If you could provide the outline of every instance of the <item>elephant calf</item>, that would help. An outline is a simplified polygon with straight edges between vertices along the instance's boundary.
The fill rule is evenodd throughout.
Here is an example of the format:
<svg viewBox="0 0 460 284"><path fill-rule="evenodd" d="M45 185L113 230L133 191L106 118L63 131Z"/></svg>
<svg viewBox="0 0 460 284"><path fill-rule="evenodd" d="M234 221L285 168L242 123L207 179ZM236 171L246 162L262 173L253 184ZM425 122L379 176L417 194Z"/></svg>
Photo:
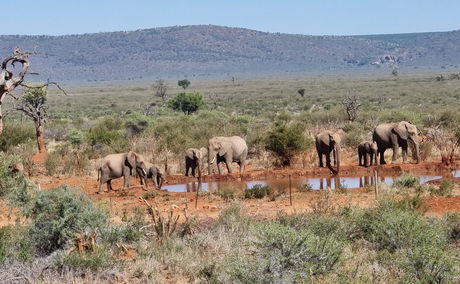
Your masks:
<svg viewBox="0 0 460 284"><path fill-rule="evenodd" d="M165 173L157 166L148 162L146 162L144 163L147 169L144 173L141 169L137 169L137 173L140 178L140 184L145 186L148 189L147 180L149 177L152 181L155 188L156 189L160 190L162 185L165 181Z"/></svg>
<svg viewBox="0 0 460 284"><path fill-rule="evenodd" d="M131 151L129 153L111 154L106 156L103 160L103 164L98 170L98 181L100 181L98 193L103 193L102 185L106 182L108 191L113 190L111 183L111 180L117 178L124 177L124 184L123 189L128 189L130 185L130 178L132 169L135 168L136 170L143 171L145 175L147 170L144 159L141 155Z"/></svg>
<svg viewBox="0 0 460 284"><path fill-rule="evenodd" d="M375 142L363 141L358 145L357 149L359 161L359 166L363 166L367 167L369 165L378 164L377 159L377 150L378 152L377 143ZM369 163L367 162L370 161Z"/></svg>
<svg viewBox="0 0 460 284"><path fill-rule="evenodd" d="M198 167L198 176L202 176L201 175L203 169L203 165L207 159L208 151L205 147L203 147L199 149L194 148L190 148L185 151L185 162L186 170L185 175L188 176L189 174L189 170L191 170L191 173L194 178L196 175L196 170Z"/></svg>

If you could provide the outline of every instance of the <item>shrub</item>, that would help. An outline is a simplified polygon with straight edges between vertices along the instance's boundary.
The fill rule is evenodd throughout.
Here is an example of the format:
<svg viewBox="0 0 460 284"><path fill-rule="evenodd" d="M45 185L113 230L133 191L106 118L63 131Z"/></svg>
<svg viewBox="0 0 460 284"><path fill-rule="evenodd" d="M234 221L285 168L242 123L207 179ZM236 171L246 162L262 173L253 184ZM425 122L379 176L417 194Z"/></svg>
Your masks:
<svg viewBox="0 0 460 284"><path fill-rule="evenodd" d="M101 270L113 266L115 261L108 251L103 248L96 248L95 251L89 252L85 252L81 254L77 253L73 253L69 254L61 253L54 262L54 266L61 270L67 268L78 268L89 269L95 271Z"/></svg>
<svg viewBox="0 0 460 284"><path fill-rule="evenodd" d="M297 154L304 150L308 149L312 145L312 141L305 136L303 132L304 128L301 124L286 125L284 124L275 127L269 131L265 139L265 148L270 151L276 154L281 161L282 166L290 166L293 158Z"/></svg>
<svg viewBox="0 0 460 284"><path fill-rule="evenodd" d="M460 213L447 213L444 217L445 226L447 227L447 233L448 237L451 241L456 242L460 241Z"/></svg>
<svg viewBox="0 0 460 284"><path fill-rule="evenodd" d="M78 195L72 188L65 186L52 190L42 191L38 192L36 197L24 208L23 214L31 220L31 224L28 228L28 236L33 241L38 253L46 255L58 249L62 249L66 243L74 238L76 233L89 232L96 232L106 223L107 214L96 207L82 195Z"/></svg>
<svg viewBox="0 0 460 284"><path fill-rule="evenodd" d="M32 141L35 141L35 130L32 124L12 123L6 123L4 127L4 131L2 135L0 135L0 152L2 151L6 152L10 150L15 146Z"/></svg>
<svg viewBox="0 0 460 284"><path fill-rule="evenodd" d="M430 194L433 196L451 196L453 191L454 185L448 180L443 180L439 186L440 187L432 186L434 187L430 187Z"/></svg>
<svg viewBox="0 0 460 284"><path fill-rule="evenodd" d="M216 195L223 199L225 201L233 200L235 197L234 191L230 189L221 189L216 192Z"/></svg>
<svg viewBox="0 0 460 284"><path fill-rule="evenodd" d="M416 211L399 207L394 201L383 200L380 204L379 208L366 212L360 224L359 225L364 233L364 238L371 242L379 249L384 249L393 252L399 249L412 248L426 244L441 245L445 242L444 232L435 226L432 226L425 221L420 213Z"/></svg>
<svg viewBox="0 0 460 284"><path fill-rule="evenodd" d="M68 141L73 145L78 145L82 144L83 140L84 140L84 136L82 132L77 130L72 130L67 136L67 141Z"/></svg>
<svg viewBox="0 0 460 284"><path fill-rule="evenodd" d="M270 186L266 185L256 184L250 188L246 188L244 192L244 198L247 199L254 199L252 198L260 199L266 196L268 196L272 194L272 189Z"/></svg>
<svg viewBox="0 0 460 284"><path fill-rule="evenodd" d="M150 190L148 191L143 193L142 197L145 199L153 199L155 198L157 194L155 190Z"/></svg>
<svg viewBox="0 0 460 284"><path fill-rule="evenodd" d="M120 118L106 117L92 128L86 133L86 138L90 145L93 146L98 144L102 144L111 147L113 151L118 152L125 152L129 149L130 145L123 127L125 122Z"/></svg>
<svg viewBox="0 0 460 284"><path fill-rule="evenodd" d="M261 267L259 267L258 272L263 273L270 273L273 280L281 280L295 279L299 280L306 276L321 274L331 270L338 261L342 251L343 244L330 236L319 237L307 230L303 230L297 231L289 227L272 222L262 226L259 230L259 235L258 240L255 245L256 249L257 261Z"/></svg>
<svg viewBox="0 0 460 284"><path fill-rule="evenodd" d="M313 190L313 188L311 184L307 183L306 184L302 184L299 186L298 187L298 191L301 192L309 192Z"/></svg>
<svg viewBox="0 0 460 284"><path fill-rule="evenodd" d="M392 184L396 187L401 188L409 188L413 187L418 184L419 184L419 180L418 176L417 176L409 174L407 175L403 175L395 179L394 184Z"/></svg>
<svg viewBox="0 0 460 284"><path fill-rule="evenodd" d="M194 92L192 93L181 93L176 96L177 97L171 98L168 102L168 106L172 109L178 111L182 111L184 114L189 115L197 111L205 105L205 104L202 93Z"/></svg>

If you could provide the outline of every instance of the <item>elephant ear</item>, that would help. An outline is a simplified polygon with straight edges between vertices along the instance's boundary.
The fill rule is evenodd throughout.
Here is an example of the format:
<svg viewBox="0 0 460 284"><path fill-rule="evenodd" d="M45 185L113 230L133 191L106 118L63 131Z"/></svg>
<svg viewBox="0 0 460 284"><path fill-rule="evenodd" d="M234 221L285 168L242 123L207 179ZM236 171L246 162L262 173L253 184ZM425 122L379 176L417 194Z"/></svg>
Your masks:
<svg viewBox="0 0 460 284"><path fill-rule="evenodd" d="M334 135L331 133L329 133L328 136L329 136L330 146L334 145L336 143Z"/></svg>
<svg viewBox="0 0 460 284"><path fill-rule="evenodd" d="M224 143L220 141L220 142L217 143L219 149L218 152L219 156L223 156L225 155L227 151L226 149L227 147L226 148L226 143Z"/></svg>
<svg viewBox="0 0 460 284"><path fill-rule="evenodd" d="M127 160L127 162L131 168L135 168L136 167L136 163L137 155L135 152L131 151L129 152L128 152L126 160Z"/></svg>
<svg viewBox="0 0 460 284"><path fill-rule="evenodd" d="M396 125L393 129L399 137L405 140L409 139L408 138L408 133L407 122L403 121L402 121Z"/></svg>
<svg viewBox="0 0 460 284"><path fill-rule="evenodd" d="M201 154L198 150L194 150L192 151L193 155L193 158L195 159L199 159L201 158Z"/></svg>

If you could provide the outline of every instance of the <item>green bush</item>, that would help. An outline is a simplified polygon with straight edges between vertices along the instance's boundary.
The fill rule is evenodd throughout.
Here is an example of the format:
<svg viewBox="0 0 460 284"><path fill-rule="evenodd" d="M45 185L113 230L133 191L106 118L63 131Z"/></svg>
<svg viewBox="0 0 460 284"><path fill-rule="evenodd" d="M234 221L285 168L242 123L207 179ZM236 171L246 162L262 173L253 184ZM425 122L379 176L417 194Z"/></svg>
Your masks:
<svg viewBox="0 0 460 284"><path fill-rule="evenodd" d="M222 190L218 190L215 194L221 198L225 201L233 200L235 198L235 194L233 190L229 189L220 189Z"/></svg>
<svg viewBox="0 0 460 284"><path fill-rule="evenodd" d="M81 145L84 140L84 134L80 131L76 130L72 130L67 136L67 141L68 141L73 145Z"/></svg>
<svg viewBox="0 0 460 284"><path fill-rule="evenodd" d="M315 236L312 232L305 230L298 231L286 226L272 222L260 226L257 232L258 237L255 243L255 258L251 258L246 265L245 269L232 275L241 282L272 283L295 283L314 275L322 274L332 270L339 260L342 250L344 244L330 236L322 237Z"/></svg>
<svg viewBox="0 0 460 284"><path fill-rule="evenodd" d="M107 268L112 267L115 262L115 260L106 249L102 248L96 248L95 251L89 252L85 252L81 254L75 252L70 254L61 253L54 262L55 267L61 270L67 268L78 268L89 269L95 271L101 270Z"/></svg>
<svg viewBox="0 0 460 284"><path fill-rule="evenodd" d="M419 184L419 177L414 175L409 174L407 175L403 175L395 179L393 186L399 188L410 188L415 186Z"/></svg>
<svg viewBox="0 0 460 284"><path fill-rule="evenodd" d="M448 180L443 180L439 186L439 187L434 186L430 187L430 194L433 196L451 196L453 191L454 185Z"/></svg>
<svg viewBox="0 0 460 284"><path fill-rule="evenodd" d="M4 131L2 135L0 135L0 151L6 152L11 150L14 147L20 144L27 143L35 140L35 131L34 126L30 124L26 124L11 122L7 122L4 126Z"/></svg>
<svg viewBox="0 0 460 284"><path fill-rule="evenodd" d="M411 209L401 208L398 204L393 201L383 200L377 209L371 210L367 212L359 225L364 233L364 237L379 249L384 249L393 252L399 249L417 247L425 244L442 245L445 241L444 232L435 226L430 226L424 219L420 213Z"/></svg>
<svg viewBox="0 0 460 284"><path fill-rule="evenodd" d="M252 198L260 199L266 196L270 196L272 193L272 189L270 186L266 185L256 184L250 188L246 188L244 192L244 198L247 199L254 199Z"/></svg>
<svg viewBox="0 0 460 284"><path fill-rule="evenodd" d="M302 124L284 125L285 124L277 126L270 130L265 138L265 148L270 151L276 154L281 161L282 166L290 166L293 158L297 154L307 149L312 146L312 141L305 136L303 132L304 128Z"/></svg>
<svg viewBox="0 0 460 284"><path fill-rule="evenodd" d="M27 204L23 210L23 214L32 221L28 228L28 236L33 242L39 254L48 254L56 250L64 248L65 244L74 238L76 233L91 232L97 232L105 223L107 218L107 214L93 205L92 202L71 188L65 186L53 190L39 191L36 196Z"/></svg>
<svg viewBox="0 0 460 284"><path fill-rule="evenodd" d="M157 195L156 191L154 190L150 190L148 191L143 193L142 197L145 199L154 199Z"/></svg>
<svg viewBox="0 0 460 284"><path fill-rule="evenodd" d="M174 110L178 111L182 111L184 114L189 115L193 113L198 111L201 108L205 106L205 103L202 94L197 92L193 92L191 93L179 93L176 97L172 98L168 101L168 107L169 107Z"/></svg>
<svg viewBox="0 0 460 284"><path fill-rule="evenodd" d="M92 128L86 133L86 138L88 142L91 146L101 144L109 146L115 152L125 152L129 150L130 144L125 131L124 126L124 121L120 118L110 117L106 117Z"/></svg>

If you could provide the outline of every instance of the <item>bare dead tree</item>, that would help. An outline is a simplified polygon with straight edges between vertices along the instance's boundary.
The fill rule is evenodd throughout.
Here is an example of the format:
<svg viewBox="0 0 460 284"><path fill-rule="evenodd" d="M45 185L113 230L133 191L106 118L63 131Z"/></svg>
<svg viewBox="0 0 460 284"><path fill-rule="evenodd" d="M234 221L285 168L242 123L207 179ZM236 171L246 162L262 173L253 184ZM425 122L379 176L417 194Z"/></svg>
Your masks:
<svg viewBox="0 0 460 284"><path fill-rule="evenodd" d="M4 134L3 133L3 124L2 105L4 100L6 96L23 83L24 77L28 74L29 62L29 55L35 52L23 52L18 49L20 48L15 48L12 55L3 60L1 65L0 76L0 135ZM22 65L21 69L16 76L13 72L16 62Z"/></svg>
<svg viewBox="0 0 460 284"><path fill-rule="evenodd" d="M296 92L302 97L304 97L305 93L306 90L303 88L300 89Z"/></svg>
<svg viewBox="0 0 460 284"><path fill-rule="evenodd" d="M454 132L450 130L439 125L428 128L426 136L428 140L432 142L439 151L441 155L441 160L442 164L446 165L450 165L454 163L455 154L459 146L459 140L456 136Z"/></svg>
<svg viewBox="0 0 460 284"><path fill-rule="evenodd" d="M162 100L164 105L166 103L167 95L167 85L164 80L160 79L155 82L153 86L155 91L155 96L160 97Z"/></svg>
<svg viewBox="0 0 460 284"><path fill-rule="evenodd" d="M344 99L342 103L343 106L347 114L349 123L350 122L352 122L356 120L358 116L358 110L361 105L359 101L359 97L354 95L353 96L347 95Z"/></svg>

